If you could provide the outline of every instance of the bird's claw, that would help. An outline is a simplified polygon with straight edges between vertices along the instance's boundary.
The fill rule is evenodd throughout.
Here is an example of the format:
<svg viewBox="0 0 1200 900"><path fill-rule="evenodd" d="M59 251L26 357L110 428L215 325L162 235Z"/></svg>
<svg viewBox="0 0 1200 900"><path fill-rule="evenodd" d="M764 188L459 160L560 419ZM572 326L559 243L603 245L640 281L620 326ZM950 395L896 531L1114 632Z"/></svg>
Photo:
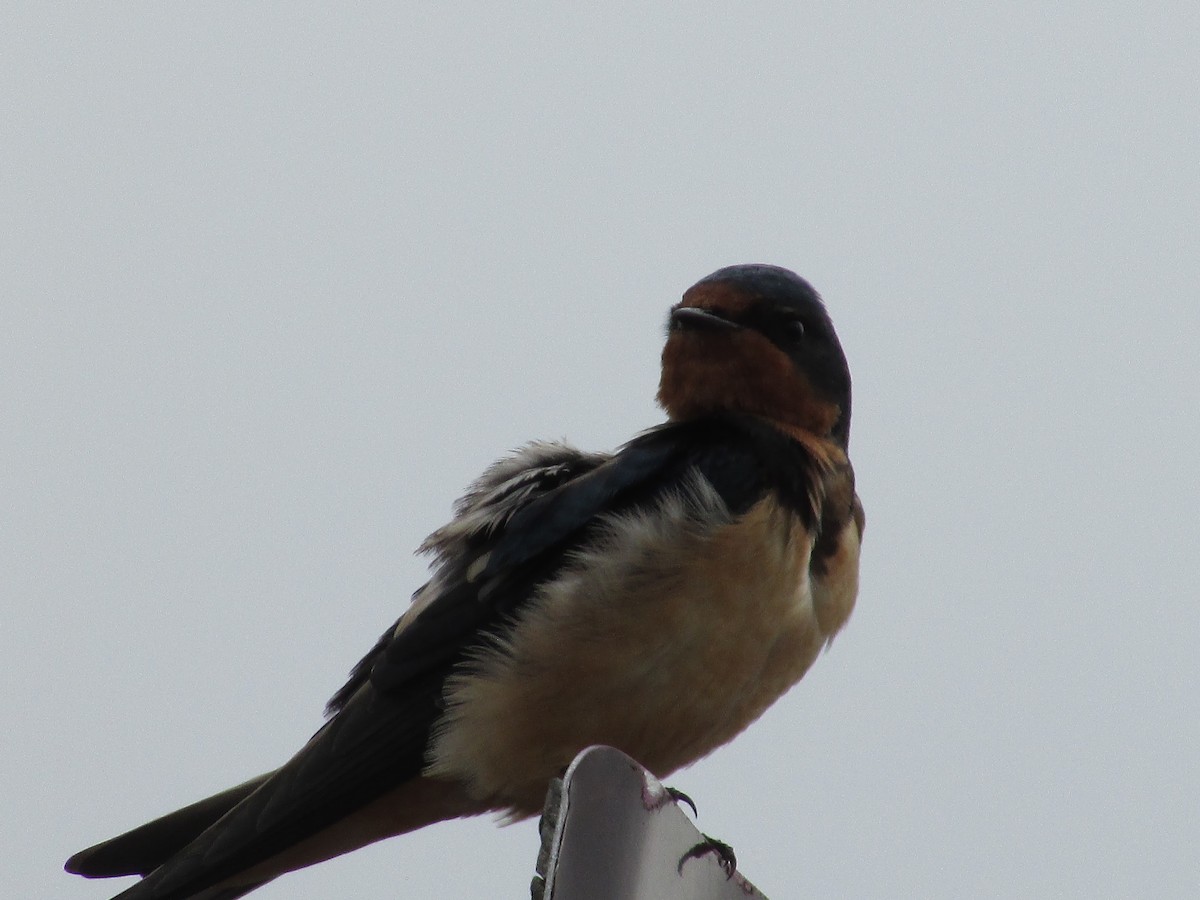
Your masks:
<svg viewBox="0 0 1200 900"><path fill-rule="evenodd" d="M693 814L693 818L698 818L698 812L695 802L685 793L677 789L670 787L666 787L665 790L670 799L678 804L682 803L691 808Z"/></svg>
<svg viewBox="0 0 1200 900"><path fill-rule="evenodd" d="M736 854L730 845L704 834L704 840L691 847L681 858L677 867L677 872L681 875L685 863L690 859L702 857L710 853L715 854L721 867L725 872L727 879L731 879L736 869Z"/></svg>

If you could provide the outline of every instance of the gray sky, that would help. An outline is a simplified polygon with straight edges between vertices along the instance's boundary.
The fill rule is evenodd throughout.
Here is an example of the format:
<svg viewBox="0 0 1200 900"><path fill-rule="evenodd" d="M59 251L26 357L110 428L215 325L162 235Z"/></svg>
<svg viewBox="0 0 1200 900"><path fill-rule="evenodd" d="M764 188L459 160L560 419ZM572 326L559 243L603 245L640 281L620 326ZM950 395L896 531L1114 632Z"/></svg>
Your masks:
<svg viewBox="0 0 1200 900"><path fill-rule="evenodd" d="M24 7L7 15L1 46L0 435L0 664L8 691L0 784L6 896L99 899L120 887L60 874L69 852L282 762L319 724L322 704L425 576L412 551L491 458L535 436L609 449L661 418L653 403L665 311L694 280L727 263L766 261L797 269L826 296L856 379L852 453L868 518L859 606L851 623L806 679L736 742L670 780L700 804L700 828L734 843L745 873L771 897L1193 897L1200 886L1197 479L1200 185L1196 4L698 4L685 13L609 4L601 15L565 3L517 13L478 3L424 12L302 3ZM534 828L477 821L437 826L277 881L258 897L525 897L537 843Z"/></svg>

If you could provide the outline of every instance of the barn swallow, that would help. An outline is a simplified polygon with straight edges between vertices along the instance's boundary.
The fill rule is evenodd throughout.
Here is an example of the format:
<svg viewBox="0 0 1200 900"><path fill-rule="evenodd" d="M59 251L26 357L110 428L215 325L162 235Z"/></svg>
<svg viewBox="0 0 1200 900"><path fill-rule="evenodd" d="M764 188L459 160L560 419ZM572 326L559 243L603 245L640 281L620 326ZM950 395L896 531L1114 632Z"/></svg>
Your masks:
<svg viewBox="0 0 1200 900"><path fill-rule="evenodd" d="M559 443L533 443L492 465L457 503L453 518L419 548L433 557L431 577L328 703L325 725L284 766L80 852L67 861L67 871L90 877L143 875L119 900L234 900L284 873L435 822L493 811L513 821L539 813L548 785L586 745L612 744L662 778L730 741L800 679L849 617L857 595L859 550L865 522L848 456L852 384L844 355L822 300L805 280L778 266L746 265L721 269L690 288L670 311L657 398L668 417L612 453L586 453Z"/></svg>

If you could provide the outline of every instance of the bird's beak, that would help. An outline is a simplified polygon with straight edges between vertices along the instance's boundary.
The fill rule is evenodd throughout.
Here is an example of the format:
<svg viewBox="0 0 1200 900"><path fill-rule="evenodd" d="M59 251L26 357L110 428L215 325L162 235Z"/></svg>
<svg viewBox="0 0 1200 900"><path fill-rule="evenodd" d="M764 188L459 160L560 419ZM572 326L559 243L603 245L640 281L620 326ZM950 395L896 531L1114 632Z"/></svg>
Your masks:
<svg viewBox="0 0 1200 900"><path fill-rule="evenodd" d="M685 329L689 330L730 331L738 329L742 326L731 320L719 311L687 306L682 306L672 309L670 316L670 330Z"/></svg>

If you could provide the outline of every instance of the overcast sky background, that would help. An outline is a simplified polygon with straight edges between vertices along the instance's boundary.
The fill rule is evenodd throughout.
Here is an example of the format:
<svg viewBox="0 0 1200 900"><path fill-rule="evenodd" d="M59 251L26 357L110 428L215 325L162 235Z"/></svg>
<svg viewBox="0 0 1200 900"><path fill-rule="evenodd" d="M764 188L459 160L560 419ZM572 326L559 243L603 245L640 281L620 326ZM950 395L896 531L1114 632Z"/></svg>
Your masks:
<svg viewBox="0 0 1200 900"><path fill-rule="evenodd" d="M143 4L9 9L1 34L0 221L0 572L5 732L0 770L5 896L100 900L125 882L86 882L60 873L70 852L280 763L320 724L323 703L425 577L412 551L492 458L532 438L567 438L589 449L611 448L662 418L653 401L666 310L691 283L724 264L765 261L797 269L825 295L855 375L852 454L868 519L858 611L808 677L737 741L670 780L699 804L701 829L734 843L743 871L771 897L1186 897L1200 890L1198 443L1200 224L1199 7L1190 2L1015 4L696 4L689 8L492 5ZM255 898L525 897L538 843L532 823L500 830L484 819L437 826L276 881Z"/></svg>

